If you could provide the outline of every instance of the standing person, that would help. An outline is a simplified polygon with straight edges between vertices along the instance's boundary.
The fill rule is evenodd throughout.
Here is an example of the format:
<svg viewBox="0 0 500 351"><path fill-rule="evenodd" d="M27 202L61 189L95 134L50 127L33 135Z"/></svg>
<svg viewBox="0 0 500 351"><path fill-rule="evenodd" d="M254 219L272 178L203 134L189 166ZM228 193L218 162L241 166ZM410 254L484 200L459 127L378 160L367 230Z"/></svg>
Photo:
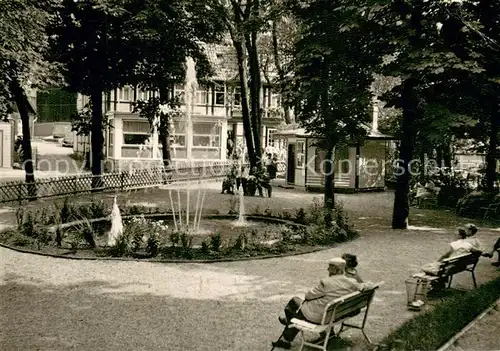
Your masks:
<svg viewBox="0 0 500 351"><path fill-rule="evenodd" d="M247 186L249 175L249 171L247 167L246 166L242 166L241 177L241 184L243 188L244 195L247 195L248 191Z"/></svg>
<svg viewBox="0 0 500 351"><path fill-rule="evenodd" d="M236 176L236 189L238 192L241 184L242 178L242 170L244 166L240 167L236 167L235 178Z"/></svg>
<svg viewBox="0 0 500 351"><path fill-rule="evenodd" d="M264 165L266 170L268 174L271 174L272 172L272 157L271 153L267 153L264 161Z"/></svg>
<svg viewBox="0 0 500 351"><path fill-rule="evenodd" d="M321 279L318 285L307 292L304 299L297 297L292 298L288 303L284 310L285 316L279 316L280 323L288 327L283 333L281 338L277 341L273 342L273 346L290 349L291 343L300 330L289 326L291 319L296 318L317 324L321 323L322 318L325 307L328 303L339 297L347 295L353 292L361 291L372 286L368 283L364 284L349 278L344 275L346 263L342 258L334 258L328 261L328 271L329 275L327 278Z"/></svg>
<svg viewBox="0 0 500 351"><path fill-rule="evenodd" d="M270 178L271 179L275 179L277 174L277 167L278 161L277 156L275 153L272 159L271 169Z"/></svg>

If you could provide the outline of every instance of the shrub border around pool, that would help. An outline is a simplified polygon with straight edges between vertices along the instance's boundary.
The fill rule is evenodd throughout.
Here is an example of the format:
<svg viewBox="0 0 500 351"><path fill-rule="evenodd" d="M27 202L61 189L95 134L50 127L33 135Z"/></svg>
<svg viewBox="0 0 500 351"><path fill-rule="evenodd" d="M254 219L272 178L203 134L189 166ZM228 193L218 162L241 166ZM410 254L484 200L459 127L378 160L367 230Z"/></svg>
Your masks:
<svg viewBox="0 0 500 351"><path fill-rule="evenodd" d="M35 250L26 249L16 246L11 246L0 242L0 247L23 253L55 258L74 260L101 261L149 262L152 263L177 263L181 264L190 263L213 263L228 262L247 261L287 257L302 255L327 250L336 247L339 243L332 244L331 246L315 247L298 252L291 252L280 254L245 257L223 258L200 260L195 259L191 260L187 259L158 259L154 258L140 259L129 257L82 257L48 253ZM263 221L274 222L274 224L293 225L297 227L308 227L306 225L275 217L262 215L249 215L244 217L258 221ZM145 218L164 217L172 216L172 213L147 213L143 214L131 215L122 216L122 219L129 219L141 216ZM87 220L79 220L58 225L47 226L49 231L54 231L58 228L62 229L78 225ZM204 215L203 218L212 219L236 219L239 215L214 215ZM109 216L101 218L91 219L87 222L94 223L110 220Z"/></svg>

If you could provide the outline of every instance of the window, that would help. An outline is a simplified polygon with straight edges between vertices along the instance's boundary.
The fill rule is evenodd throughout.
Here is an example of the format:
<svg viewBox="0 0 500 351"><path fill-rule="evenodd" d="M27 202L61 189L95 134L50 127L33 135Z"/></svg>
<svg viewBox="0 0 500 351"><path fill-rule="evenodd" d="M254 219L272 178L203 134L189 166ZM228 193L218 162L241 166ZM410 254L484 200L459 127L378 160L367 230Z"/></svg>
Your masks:
<svg viewBox="0 0 500 351"><path fill-rule="evenodd" d="M239 87L235 87L233 91L233 105L236 106L241 106L241 89Z"/></svg>
<svg viewBox="0 0 500 351"><path fill-rule="evenodd" d="M172 146L177 147L186 147L186 122L176 121L173 123L172 134Z"/></svg>
<svg viewBox="0 0 500 351"><path fill-rule="evenodd" d="M296 168L304 168L305 164L305 142L303 141L297 141L296 146Z"/></svg>
<svg viewBox="0 0 500 351"><path fill-rule="evenodd" d="M278 107L279 105L280 99L280 95L276 93L272 92L272 90L270 90L270 95L271 93L270 100L270 107Z"/></svg>
<svg viewBox="0 0 500 351"><path fill-rule="evenodd" d="M325 150L319 149L321 148L316 148L315 155L315 172L319 174L323 174L324 170L322 168L322 164L325 159Z"/></svg>
<svg viewBox="0 0 500 351"><path fill-rule="evenodd" d="M196 91L195 104L198 105L204 105L208 104L208 91L205 89L201 89L203 90L198 90Z"/></svg>
<svg viewBox="0 0 500 351"><path fill-rule="evenodd" d="M215 89L214 87L215 99L215 105L220 105L224 106L225 104L225 89L224 84L216 84Z"/></svg>
<svg viewBox="0 0 500 351"><path fill-rule="evenodd" d="M274 137L274 133L275 134L277 130L275 129L268 129L267 146L275 147Z"/></svg>
<svg viewBox="0 0 500 351"><path fill-rule="evenodd" d="M119 92L120 100L123 101L128 101L132 100L133 96L133 92L131 88L127 86L123 87L122 87Z"/></svg>
<svg viewBox="0 0 500 351"><path fill-rule="evenodd" d="M147 143L151 136L150 127L148 122L138 121L123 121L123 144L128 145L142 145Z"/></svg>
<svg viewBox="0 0 500 351"><path fill-rule="evenodd" d="M147 100L147 92L142 90L138 90L137 95L137 100Z"/></svg>
<svg viewBox="0 0 500 351"><path fill-rule="evenodd" d="M209 122L201 122L193 124L193 147L199 147L220 148L220 138L221 128L218 122L213 123Z"/></svg>
<svg viewBox="0 0 500 351"><path fill-rule="evenodd" d="M185 103L185 92L184 85L177 84L174 88L174 96L178 97L180 102L181 103Z"/></svg>
<svg viewBox="0 0 500 351"><path fill-rule="evenodd" d="M113 141L114 135L114 127L113 129L114 124L114 120L110 120L109 122L108 133L108 138L107 142L108 148L108 155L109 157L113 157L114 156L114 152L113 148L114 140Z"/></svg>

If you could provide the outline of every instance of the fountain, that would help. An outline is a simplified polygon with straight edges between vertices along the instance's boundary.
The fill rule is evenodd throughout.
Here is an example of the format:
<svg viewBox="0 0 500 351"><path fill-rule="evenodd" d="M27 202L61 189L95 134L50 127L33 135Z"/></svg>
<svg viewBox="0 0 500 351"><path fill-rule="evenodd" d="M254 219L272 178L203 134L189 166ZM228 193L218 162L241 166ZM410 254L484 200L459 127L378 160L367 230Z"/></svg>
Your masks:
<svg viewBox="0 0 500 351"><path fill-rule="evenodd" d="M183 212L181 205L181 200L180 189L177 189L177 209L172 194L173 190L169 189L169 196L175 230L177 231L181 230L193 233L200 231L200 223L202 215L202 211L206 193L206 188L203 188L201 178L198 182L198 189L196 197L196 202L194 206L194 217L190 219L191 215L190 209L191 205L191 190L186 186L186 210ZM192 120L192 116L194 104L194 100L196 96L196 91L198 84L196 78L195 61L189 57L186 60L185 98L185 118L182 122L186 131L192 131L193 127ZM186 146L189 148L192 141L188 140Z"/></svg>
<svg viewBox="0 0 500 351"><path fill-rule="evenodd" d="M108 234L108 243L107 241L108 246L114 246L121 235L122 235L123 231L123 225L120 210L117 203L117 197L115 196L112 210L111 215L111 229L109 233Z"/></svg>

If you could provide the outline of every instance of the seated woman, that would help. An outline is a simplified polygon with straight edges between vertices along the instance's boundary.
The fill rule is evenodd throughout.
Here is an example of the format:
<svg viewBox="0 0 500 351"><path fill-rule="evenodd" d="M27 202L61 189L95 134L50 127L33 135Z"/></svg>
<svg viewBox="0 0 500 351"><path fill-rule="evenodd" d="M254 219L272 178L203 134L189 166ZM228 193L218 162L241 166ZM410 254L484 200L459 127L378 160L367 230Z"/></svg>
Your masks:
<svg viewBox="0 0 500 351"><path fill-rule="evenodd" d="M362 283L363 281L358 274L356 268L358 264L356 255L346 253L341 256L346 262L345 273L345 275L349 278L355 279L358 283Z"/></svg>
<svg viewBox="0 0 500 351"><path fill-rule="evenodd" d="M438 262L434 262L426 265L422 268L425 273L432 275L437 275L439 266L444 259L451 258L470 253L474 252L481 253L481 250L477 248L477 244L474 242L468 239L468 233L466 228L459 228L457 232L457 240L450 243L449 250L441 256L438 260Z"/></svg>
<svg viewBox="0 0 500 351"><path fill-rule="evenodd" d="M407 283L413 283L406 286L412 290L411 286L415 286L415 292L414 294L415 300L410 303L411 307L418 308L425 303L417 297L424 295L423 290L425 279L422 279L424 275L436 276L439 272L440 264L444 259L456 257L465 254L476 252L480 253L481 251L475 248L475 246L471 242L467 240L467 230L464 228L459 228L457 232L457 239L449 244L450 245L449 250L440 257L437 262L430 263L423 266L422 270L425 274L417 274L407 280ZM432 289L441 289L445 287L449 277L432 281Z"/></svg>

